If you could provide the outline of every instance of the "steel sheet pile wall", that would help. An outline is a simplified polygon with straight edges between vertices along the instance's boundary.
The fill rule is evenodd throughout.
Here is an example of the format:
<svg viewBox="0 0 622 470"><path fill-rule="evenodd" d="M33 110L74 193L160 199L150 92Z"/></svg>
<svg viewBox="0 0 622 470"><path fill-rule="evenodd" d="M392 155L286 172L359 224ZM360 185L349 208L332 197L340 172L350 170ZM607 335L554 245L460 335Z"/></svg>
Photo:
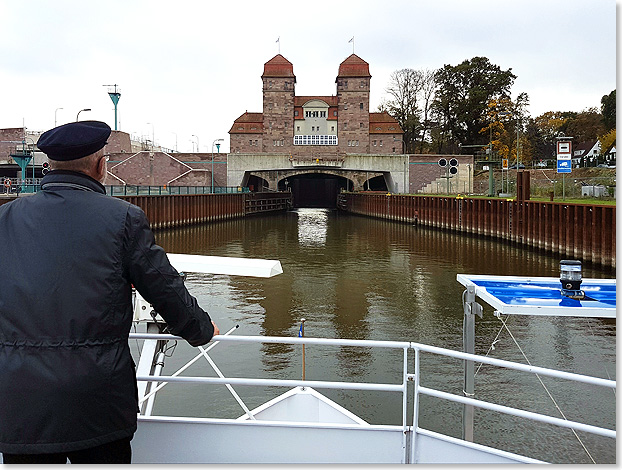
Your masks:
<svg viewBox="0 0 622 470"><path fill-rule="evenodd" d="M338 208L352 213L410 223L416 222L443 229L503 239L557 253L563 256L614 267L616 266L615 238L616 228L615 206L495 199L352 193L343 193L339 195Z"/></svg>
<svg viewBox="0 0 622 470"><path fill-rule="evenodd" d="M291 204L292 200L290 192L272 192L270 193L246 193L246 198L245 207L246 215L258 213L262 213L276 211L282 211L291 208Z"/></svg>
<svg viewBox="0 0 622 470"><path fill-rule="evenodd" d="M114 196L141 207L147 216L153 228L161 228L202 223L245 216L245 193L235 194L209 194L187 195L139 196Z"/></svg>

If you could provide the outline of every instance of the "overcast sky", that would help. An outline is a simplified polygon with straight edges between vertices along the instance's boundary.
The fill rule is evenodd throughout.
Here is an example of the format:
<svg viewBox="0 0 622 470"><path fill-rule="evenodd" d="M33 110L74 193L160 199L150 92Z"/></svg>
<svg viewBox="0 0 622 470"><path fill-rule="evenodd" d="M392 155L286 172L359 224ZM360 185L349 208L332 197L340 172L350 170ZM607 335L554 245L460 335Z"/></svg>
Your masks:
<svg viewBox="0 0 622 470"><path fill-rule="evenodd" d="M525 91L530 98L529 112L533 118L549 110L578 111L600 106L601 97L616 88L616 19L619 3L613 0L399 0L387 2L368 0L263 1L111 0L4 0L0 2L0 82L1 86L0 128L27 126L27 131L41 131L74 120L81 109L92 108L80 114L80 120L93 119L105 121L114 129L114 106L104 85L118 84L122 93L118 108L119 129L141 138L155 137L156 145L191 152L198 139L201 152L210 152L214 139L225 138L221 151L229 151L229 131L234 120L246 111L262 112L262 66L279 52L293 64L297 95L335 95L338 65L353 52L369 63L371 76L371 107L374 111L384 96L391 72L404 68L433 70L482 55L505 71L510 68L517 77L512 90L512 98Z"/></svg>

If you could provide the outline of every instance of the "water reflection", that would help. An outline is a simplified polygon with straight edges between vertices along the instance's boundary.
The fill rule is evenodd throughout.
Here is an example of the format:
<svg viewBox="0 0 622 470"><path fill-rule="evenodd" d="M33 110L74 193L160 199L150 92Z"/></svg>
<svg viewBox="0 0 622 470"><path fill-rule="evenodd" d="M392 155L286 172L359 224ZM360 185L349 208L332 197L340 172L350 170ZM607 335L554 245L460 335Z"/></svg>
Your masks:
<svg viewBox="0 0 622 470"><path fill-rule="evenodd" d="M329 209L317 209L301 208L294 211L298 216L298 238L300 246L313 247L318 247L326 245L328 215Z"/></svg>
<svg viewBox="0 0 622 470"><path fill-rule="evenodd" d="M187 285L224 331L239 323L241 335L297 336L301 318L306 318L305 334L316 337L414 341L452 349L462 349L462 287L456 280L456 273L528 276L559 276L559 257L488 239L322 210L300 210L272 216L257 216L200 226L156 231L156 239L168 252L276 259L281 261L284 273L271 279L242 278L233 276L189 276ZM615 379L615 320L532 317L511 317L507 322L520 349L509 334L500 334L493 356L523 362L522 350L535 365ZM358 348L330 350L307 347L307 379L344 380L350 378L361 381L394 383L401 373L401 355ZM234 346L224 344L214 349L214 357L226 376L248 376L267 375L276 378L301 378L301 349L290 345ZM508 379L503 373L484 366L476 376L476 391L482 399L508 398L535 411L548 412L552 405L543 388L530 377ZM333 391L326 394L371 423L392 424L399 422L400 398L363 393ZM556 397L576 413L584 409L601 425L615 427L615 401L592 390L577 395L555 382L550 385ZM422 400L421 426L459 437L460 407L446 406L439 410L434 399ZM458 361L441 366L433 359L421 364L427 386L459 394L462 390L462 364ZM476 323L476 352L485 355L502 327L490 308L484 305L484 317ZM498 426L479 437L485 442L503 442L508 451L513 449L512 432L524 432L520 426L512 428L512 423L499 418ZM564 438L558 442L554 461L582 462L585 454ZM274 397L274 390L263 392L240 390L249 407ZM615 443L598 444L599 461L615 462ZM615 272L584 265L584 278L614 278ZM239 415L239 406L213 398L223 412ZM534 435L535 446L550 439L550 429ZM552 459L546 450L539 457Z"/></svg>

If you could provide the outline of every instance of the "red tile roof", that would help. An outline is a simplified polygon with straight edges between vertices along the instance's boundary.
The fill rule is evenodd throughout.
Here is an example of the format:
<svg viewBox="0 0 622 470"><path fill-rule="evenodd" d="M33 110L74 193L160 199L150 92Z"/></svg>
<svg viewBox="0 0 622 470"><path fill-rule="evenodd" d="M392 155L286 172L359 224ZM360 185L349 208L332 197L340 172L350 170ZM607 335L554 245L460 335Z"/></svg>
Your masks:
<svg viewBox="0 0 622 470"><path fill-rule="evenodd" d="M326 102L330 106L338 106L338 100L337 96L294 96L294 106L303 106L308 102L314 100L320 100Z"/></svg>
<svg viewBox="0 0 622 470"><path fill-rule="evenodd" d="M369 122L369 134L403 134L403 131L397 120L391 116L386 112L379 113L370 113Z"/></svg>
<svg viewBox="0 0 622 470"><path fill-rule="evenodd" d="M293 72L293 65L284 57L280 53L264 64L264 70L262 78L267 77L293 77L295 81L295 76Z"/></svg>
<svg viewBox="0 0 622 470"><path fill-rule="evenodd" d="M371 77L369 70L369 64L353 53L340 64L338 73L338 77Z"/></svg>
<svg viewBox="0 0 622 470"><path fill-rule="evenodd" d="M252 113L246 112L235 120L229 132L231 134L258 134L263 133L263 113Z"/></svg>

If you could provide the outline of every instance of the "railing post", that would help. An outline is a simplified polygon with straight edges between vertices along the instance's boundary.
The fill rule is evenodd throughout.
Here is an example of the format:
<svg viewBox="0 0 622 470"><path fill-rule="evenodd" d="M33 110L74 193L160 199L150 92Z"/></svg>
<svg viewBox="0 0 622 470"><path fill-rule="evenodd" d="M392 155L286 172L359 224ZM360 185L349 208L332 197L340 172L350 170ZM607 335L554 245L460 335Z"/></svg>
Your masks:
<svg viewBox="0 0 622 470"><path fill-rule="evenodd" d="M464 309L463 332L463 349L465 353L475 354L475 314L482 316L482 306L475 301L475 285L468 285L465 294ZM473 405L463 404L463 421L462 438L467 441L473 442L474 415L474 409ZM464 396L470 398L474 397L474 377L475 373L474 362L470 360L464 360Z"/></svg>

